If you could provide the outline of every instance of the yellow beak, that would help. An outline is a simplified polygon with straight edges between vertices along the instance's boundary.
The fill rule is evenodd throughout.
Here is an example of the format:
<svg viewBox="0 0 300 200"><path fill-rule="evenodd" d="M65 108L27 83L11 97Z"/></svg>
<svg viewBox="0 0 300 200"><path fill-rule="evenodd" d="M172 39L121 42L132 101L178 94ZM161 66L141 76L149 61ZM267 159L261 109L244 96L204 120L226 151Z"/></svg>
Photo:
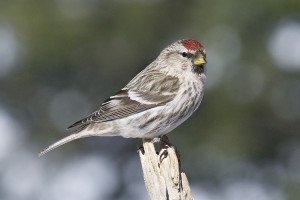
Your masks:
<svg viewBox="0 0 300 200"><path fill-rule="evenodd" d="M198 57L193 60L194 65L199 65L207 63L206 62L203 57Z"/></svg>

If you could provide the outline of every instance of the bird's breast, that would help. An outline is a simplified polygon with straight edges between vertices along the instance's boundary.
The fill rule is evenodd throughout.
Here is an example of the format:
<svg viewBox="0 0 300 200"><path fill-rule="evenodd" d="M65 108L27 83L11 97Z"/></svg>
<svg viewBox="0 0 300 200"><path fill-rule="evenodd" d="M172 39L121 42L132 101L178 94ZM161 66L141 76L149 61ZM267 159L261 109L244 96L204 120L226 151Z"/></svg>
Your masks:
<svg viewBox="0 0 300 200"><path fill-rule="evenodd" d="M182 84L178 92L178 94L170 104L170 108L172 113L173 111L174 120L185 120L197 109L201 102L204 92L204 86L202 82L198 80L197 81L189 80Z"/></svg>

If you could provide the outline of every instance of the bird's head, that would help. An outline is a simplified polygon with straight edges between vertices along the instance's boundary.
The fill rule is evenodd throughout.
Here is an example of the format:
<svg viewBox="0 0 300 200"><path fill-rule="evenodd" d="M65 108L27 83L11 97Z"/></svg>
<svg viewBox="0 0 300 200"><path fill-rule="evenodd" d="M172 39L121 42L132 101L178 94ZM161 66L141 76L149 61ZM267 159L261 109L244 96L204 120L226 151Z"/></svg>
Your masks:
<svg viewBox="0 0 300 200"><path fill-rule="evenodd" d="M196 40L190 39L184 39L175 42L163 50L161 54L159 55L158 60L162 62L168 69L172 71L172 69L177 71L185 70L183 71L189 70L193 73L194 73L201 76L205 74L207 61L206 60L206 53L204 48L202 44Z"/></svg>

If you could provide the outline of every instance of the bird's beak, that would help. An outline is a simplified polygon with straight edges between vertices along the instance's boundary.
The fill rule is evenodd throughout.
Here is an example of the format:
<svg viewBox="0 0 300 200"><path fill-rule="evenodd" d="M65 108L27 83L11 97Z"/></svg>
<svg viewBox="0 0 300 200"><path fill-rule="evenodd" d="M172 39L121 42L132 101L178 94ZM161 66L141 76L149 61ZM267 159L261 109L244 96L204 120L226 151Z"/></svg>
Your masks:
<svg viewBox="0 0 300 200"><path fill-rule="evenodd" d="M193 61L193 64L196 65L202 65L206 63L206 60L201 56L196 57Z"/></svg>

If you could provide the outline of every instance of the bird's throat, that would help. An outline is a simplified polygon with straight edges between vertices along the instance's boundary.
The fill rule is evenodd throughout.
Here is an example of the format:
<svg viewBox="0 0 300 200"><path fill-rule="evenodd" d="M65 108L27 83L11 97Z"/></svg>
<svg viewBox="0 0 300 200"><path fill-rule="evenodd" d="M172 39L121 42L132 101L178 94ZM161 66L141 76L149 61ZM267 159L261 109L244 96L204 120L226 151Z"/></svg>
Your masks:
<svg viewBox="0 0 300 200"><path fill-rule="evenodd" d="M193 65L192 69L193 73L200 74L204 73L204 65Z"/></svg>

